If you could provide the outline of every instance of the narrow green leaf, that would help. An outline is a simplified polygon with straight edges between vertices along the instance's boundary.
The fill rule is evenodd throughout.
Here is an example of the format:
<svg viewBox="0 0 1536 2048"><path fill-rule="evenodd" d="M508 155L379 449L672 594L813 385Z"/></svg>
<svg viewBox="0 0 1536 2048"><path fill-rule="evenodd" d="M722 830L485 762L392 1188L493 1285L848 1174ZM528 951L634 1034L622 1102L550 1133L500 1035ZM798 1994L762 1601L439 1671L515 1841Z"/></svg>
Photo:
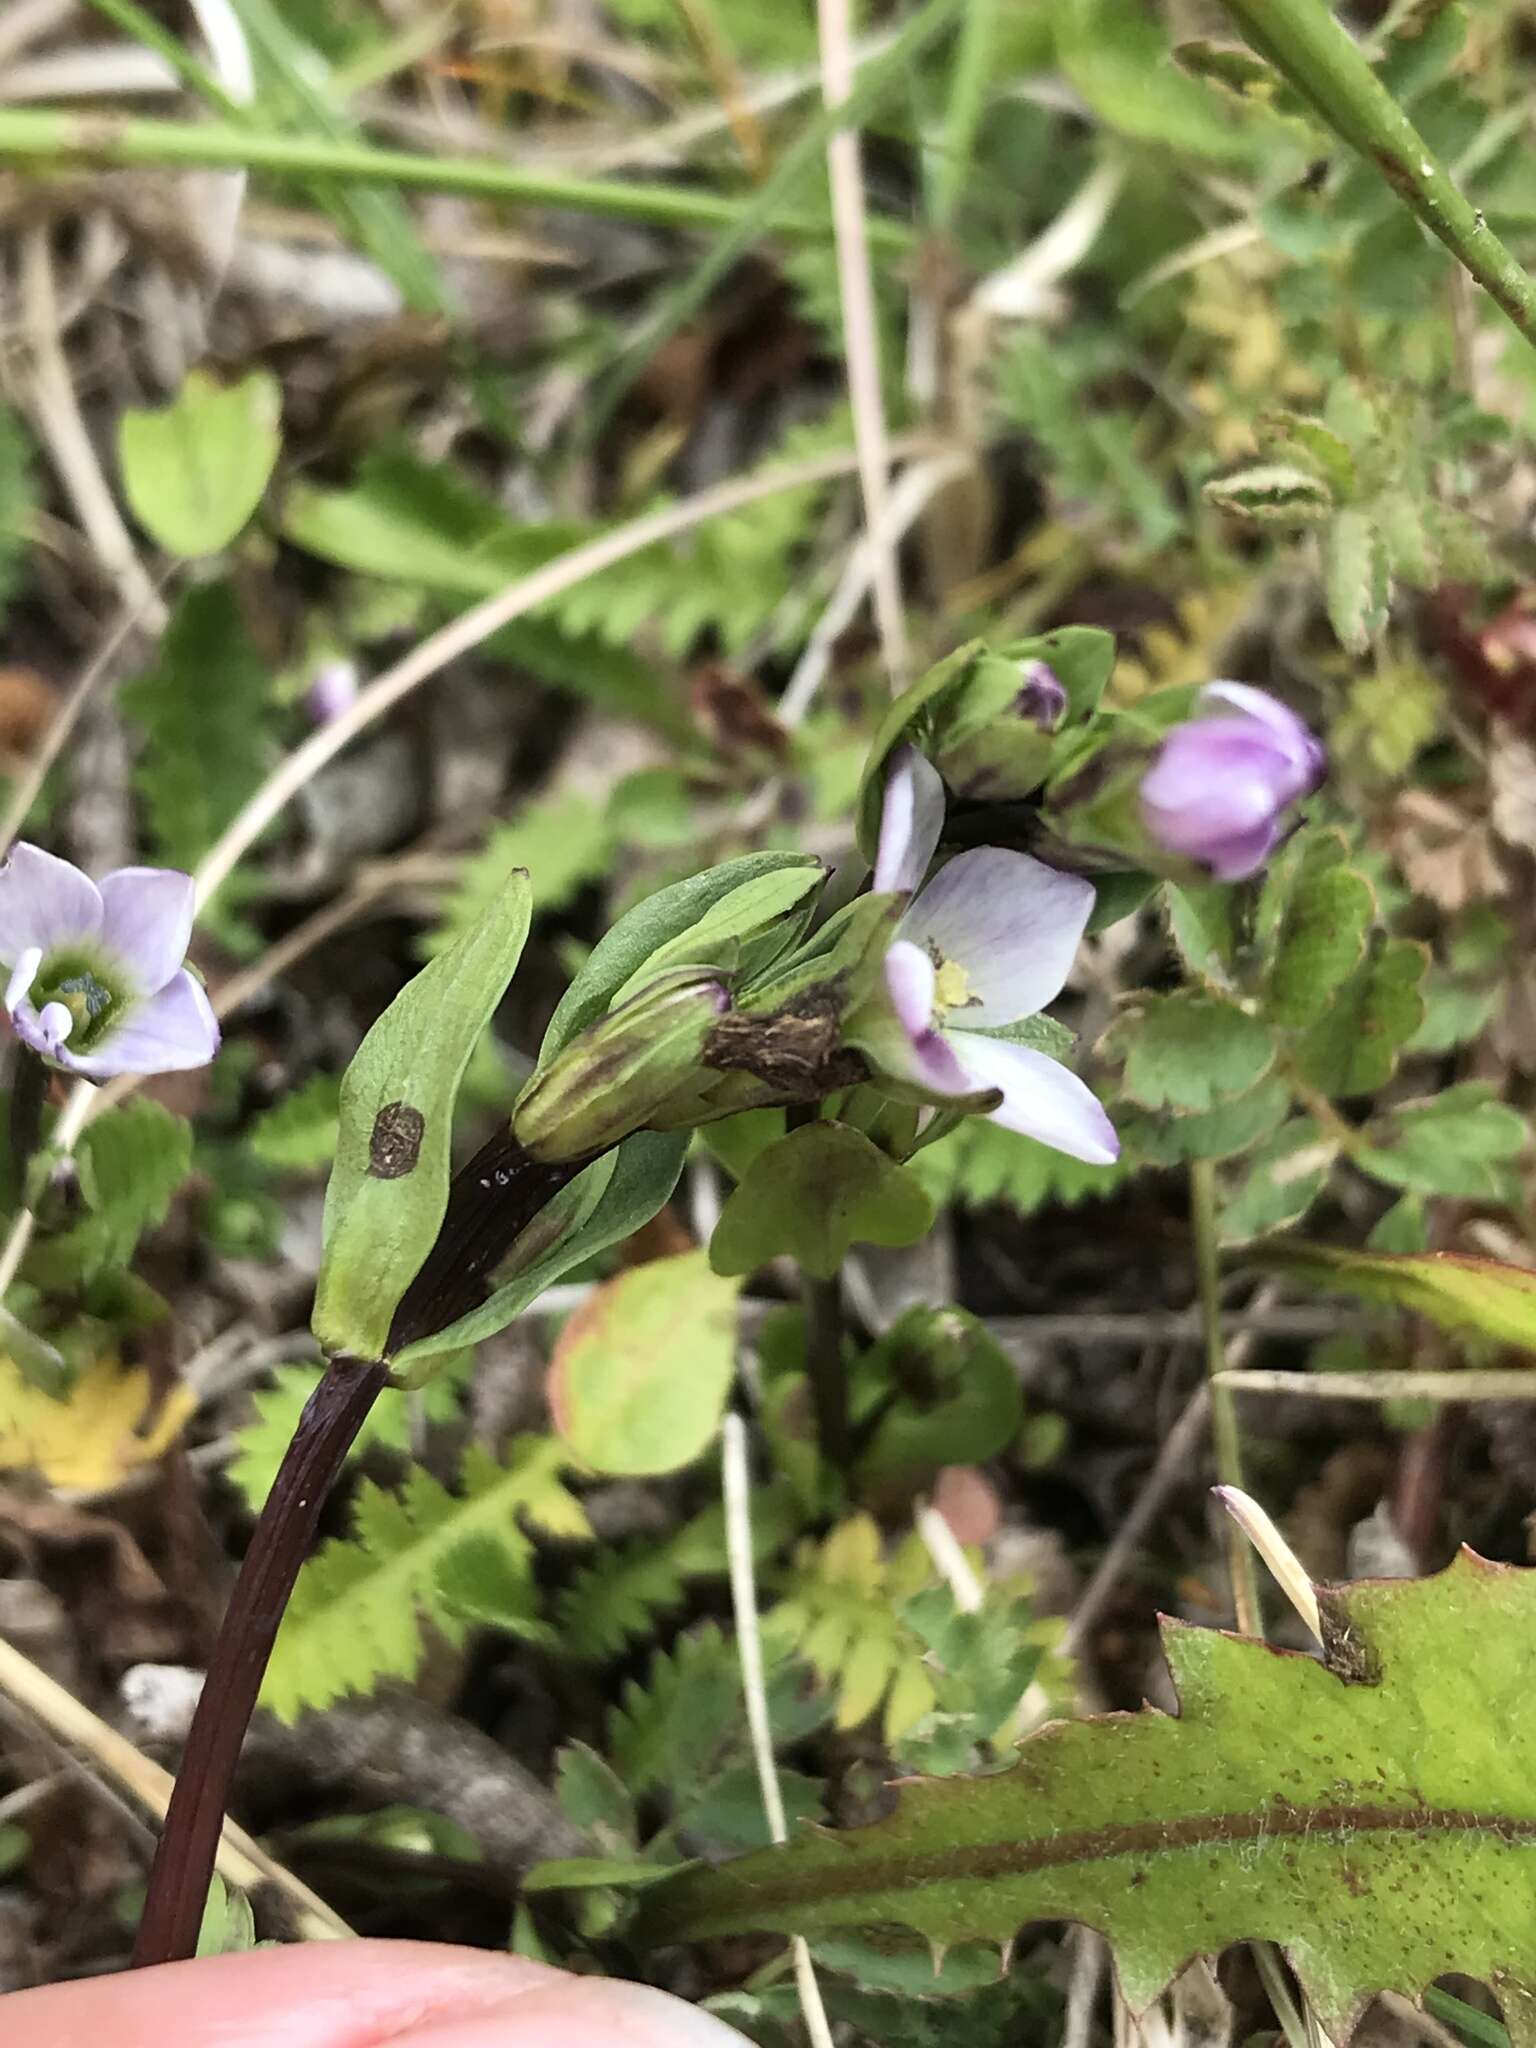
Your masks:
<svg viewBox="0 0 1536 2048"><path fill-rule="evenodd" d="M1302 1241L1290 1240L1254 1248L1244 1255L1248 1262L1301 1279L1326 1291L1390 1302L1426 1316L1449 1330L1475 1330L1504 1344L1536 1352L1536 1272L1484 1257L1450 1253L1387 1254L1344 1249Z"/></svg>
<svg viewBox="0 0 1536 2048"><path fill-rule="evenodd" d="M342 1082L337 1158L327 1190L322 1258L313 1322L315 1334L329 1351L371 1358L383 1357L393 1313L436 1239L448 1201L453 1110L465 1068L518 963L531 917L531 891L526 871L513 871L501 896L491 902L478 923L412 980L369 1031Z"/></svg>
<svg viewBox="0 0 1536 2048"><path fill-rule="evenodd" d="M1313 471L1293 464L1271 463L1253 466L1225 477L1209 480L1202 489L1206 500L1221 511L1260 523L1279 525L1321 522L1333 509L1333 497L1326 482Z"/></svg>
<svg viewBox="0 0 1536 2048"><path fill-rule="evenodd" d="M1390 570L1385 546L1380 531L1366 512L1352 506L1341 510L1330 526L1325 543L1326 597L1330 621L1343 647L1353 654L1364 654L1386 623L1390 590Z"/></svg>
<svg viewBox="0 0 1536 2048"><path fill-rule="evenodd" d="M487 1300L440 1331L404 1347L393 1360L397 1373L420 1377L431 1359L495 1335L533 1304L541 1293L568 1272L629 1238L661 1210L674 1192L688 1147L688 1133L640 1132L625 1140L614 1153L586 1169L566 1192L578 1221L543 1252L494 1291Z"/></svg>

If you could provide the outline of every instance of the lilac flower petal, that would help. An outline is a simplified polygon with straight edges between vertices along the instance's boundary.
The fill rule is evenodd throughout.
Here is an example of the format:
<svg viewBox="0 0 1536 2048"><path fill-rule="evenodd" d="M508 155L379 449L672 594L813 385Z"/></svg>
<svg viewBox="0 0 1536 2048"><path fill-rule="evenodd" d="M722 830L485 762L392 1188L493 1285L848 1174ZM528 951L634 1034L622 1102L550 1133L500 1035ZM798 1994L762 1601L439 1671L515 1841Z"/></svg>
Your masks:
<svg viewBox="0 0 1536 2048"><path fill-rule="evenodd" d="M1277 753L1249 721L1236 720L1195 721L1171 732L1140 788L1142 812L1149 831L1168 850L1202 861L1215 860L1223 846L1273 824L1289 803L1305 791L1293 764Z"/></svg>
<svg viewBox="0 0 1536 2048"><path fill-rule="evenodd" d="M884 969L888 994L902 1031L890 1033L881 1048L881 1063L900 1076L943 1095L969 1093L965 1075L944 1034L932 1026L933 964L918 948L897 942L887 952Z"/></svg>
<svg viewBox="0 0 1536 2048"><path fill-rule="evenodd" d="M944 823L946 799L942 780L932 764L909 744L894 753L884 792L878 845L872 886L876 893L916 890L935 854Z"/></svg>
<svg viewBox="0 0 1536 2048"><path fill-rule="evenodd" d="M1119 1138L1101 1104L1082 1080L1055 1060L1034 1049L962 1030L949 1033L949 1042L973 1089L1000 1089L1004 1100L991 1114L991 1120L1087 1164L1112 1164L1119 1156Z"/></svg>
<svg viewBox="0 0 1536 2048"><path fill-rule="evenodd" d="M4 998L4 1007L8 1013L14 1014L18 1006L30 992L42 960L42 949L32 945L19 955L9 977Z"/></svg>
<svg viewBox="0 0 1536 2048"><path fill-rule="evenodd" d="M93 940L100 928L103 914L102 898L95 884L72 864L27 843L18 843L0 870L0 959L13 964L29 948L36 947L44 954L64 943Z"/></svg>
<svg viewBox="0 0 1536 2048"><path fill-rule="evenodd" d="M931 957L918 946L898 939L888 950L884 964L884 972L888 991L900 1022L910 1036L916 1037L930 1028L933 1016L936 971Z"/></svg>
<svg viewBox="0 0 1536 2048"><path fill-rule="evenodd" d="M192 877L176 870L129 866L106 875L99 886L103 905L101 940L127 972L136 990L150 994L164 987L184 961L194 918L195 892Z"/></svg>
<svg viewBox="0 0 1536 2048"><path fill-rule="evenodd" d="M1299 771L1310 775L1321 771L1323 760L1321 747L1305 723L1283 703L1264 690L1237 682L1218 680L1206 686L1199 695L1201 704L1214 702L1232 707L1248 718L1260 723Z"/></svg>
<svg viewBox="0 0 1536 2048"><path fill-rule="evenodd" d="M1220 881L1244 880L1262 868L1285 834L1286 828L1280 819L1272 818L1244 833L1236 833L1208 847L1202 858L1213 876Z"/></svg>
<svg viewBox="0 0 1536 2048"><path fill-rule="evenodd" d="M968 977L972 1001L950 1019L956 1025L986 1027L1006 1025L1036 1012L1060 993L1095 901L1094 888L1083 878L1058 871L1025 854L1001 848L980 848L961 854L942 868L907 911L899 927L899 937L960 966Z"/></svg>
<svg viewBox="0 0 1536 2048"><path fill-rule="evenodd" d="M156 994L134 1007L90 1055L73 1056L66 1046L58 1055L60 1064L93 1079L106 1078L121 1073L162 1073L198 1067L212 1060L220 1041L219 1027L201 983L186 968L181 970Z"/></svg>

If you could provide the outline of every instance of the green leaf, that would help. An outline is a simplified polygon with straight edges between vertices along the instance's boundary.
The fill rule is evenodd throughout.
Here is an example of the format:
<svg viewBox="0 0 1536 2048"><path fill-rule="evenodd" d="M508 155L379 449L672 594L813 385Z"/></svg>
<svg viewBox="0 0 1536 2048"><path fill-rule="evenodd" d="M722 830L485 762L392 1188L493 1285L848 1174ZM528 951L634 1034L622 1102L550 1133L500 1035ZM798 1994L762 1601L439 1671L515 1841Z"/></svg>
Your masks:
<svg viewBox="0 0 1536 2048"><path fill-rule="evenodd" d="M683 1605L689 1584L699 1579L725 1577L727 1562L723 1510L716 1504L666 1537L646 1536L633 1543L609 1549L572 1578L557 1602L553 1621L563 1648L571 1655L595 1660L621 1655L631 1640L655 1633L658 1614ZM786 1518L776 1512L764 1513L765 1503L776 1503L778 1496L762 1494L754 1500L753 1527L754 1548L765 1557L787 1533Z"/></svg>
<svg viewBox="0 0 1536 2048"><path fill-rule="evenodd" d="M339 1077L318 1072L252 1122L247 1139L251 1153L262 1164L280 1171L308 1172L328 1163L335 1154L339 1124Z"/></svg>
<svg viewBox="0 0 1536 2048"><path fill-rule="evenodd" d="M1526 1645L1536 1624L1536 1574L1463 1555L1438 1577L1321 1588L1327 1661L1167 1620L1162 1639L1181 1709L1052 1724L1023 1743L1013 1769L972 1779L915 1779L897 1789L895 1811L869 1828L803 1837L788 1848L677 1874L645 1897L639 1938L670 1943L767 1930L813 1937L833 1928L901 1924L938 1943L984 1938L1007 1943L1027 1921L1070 1918L1098 1928L1114 1944L1118 1981L1133 2011L1143 2011L1191 1957L1255 1938L1279 1942L1329 2034L1343 2040L1372 1997L1388 1990L1414 1999L1441 1974L1462 1971L1492 1982L1518 2048L1536 2041L1536 1976L1530 1963L1529 1842L1536 1833L1536 1756L1530 1755Z"/></svg>
<svg viewBox="0 0 1536 2048"><path fill-rule="evenodd" d="M565 907L583 885L603 875L613 842L606 811L591 799L576 793L551 792L531 799L512 821L494 826L479 849L465 858L446 897L440 921L424 942L423 949L429 957L455 942L501 893L510 868L523 868L530 874L534 902L540 915Z"/></svg>
<svg viewBox="0 0 1536 2048"><path fill-rule="evenodd" d="M1201 157L1229 159L1246 154L1248 143L1226 107L1204 84L1172 66L1167 40L1155 16L1129 0L1067 0L1056 12L1058 57L1068 80L1096 116L1112 129L1138 140L1159 143Z"/></svg>
<svg viewBox="0 0 1536 2048"><path fill-rule="evenodd" d="M706 1252L697 1250L633 1267L597 1289L564 1325L549 1368L549 1399L558 1430L574 1456L595 1471L612 1476L640 1477L672 1472L701 1455L717 1433L735 1368L739 1284L712 1273Z"/></svg>
<svg viewBox="0 0 1536 2048"><path fill-rule="evenodd" d="M1272 1022L1289 1029L1308 1025L1324 1013L1335 990L1359 965L1375 910L1375 896L1366 877L1353 868L1331 865L1320 869L1304 862L1284 911L1264 991L1265 1013Z"/></svg>
<svg viewBox="0 0 1536 2048"><path fill-rule="evenodd" d="M1368 1142L1351 1155L1356 1166L1388 1184L1426 1193L1511 1201L1518 1199L1518 1177L1513 1164L1530 1142L1526 1120L1513 1108L1495 1099L1487 1085L1470 1081L1428 1100L1400 1105L1367 1128Z"/></svg>
<svg viewBox="0 0 1536 2048"><path fill-rule="evenodd" d="M1131 1163L1127 1154L1114 1166L1089 1166L984 1118L970 1117L946 1137L919 1152L908 1166L936 1202L953 1201L972 1210L1000 1200L1025 1217L1056 1202L1069 1207L1110 1193L1126 1179Z"/></svg>
<svg viewBox="0 0 1536 2048"><path fill-rule="evenodd" d="M1015 1364L978 1319L961 1308L916 1306L907 1309L859 1359L854 1379L856 1414L873 1409L880 1419L856 1463L860 1485L911 1481L913 1491L945 1465L978 1463L1000 1454L1015 1438L1023 1422L1023 1397Z"/></svg>
<svg viewBox="0 0 1536 2048"><path fill-rule="evenodd" d="M1227 476L1207 481L1202 490L1207 501L1224 513L1267 524L1291 525L1324 521L1333 509L1333 496L1326 482L1310 469L1291 464L1271 463L1252 466Z"/></svg>
<svg viewBox="0 0 1536 2048"><path fill-rule="evenodd" d="M81 1281L128 1266L142 1236L163 1221L174 1197L187 1180L191 1165L191 1125L150 1099L139 1095L100 1114L86 1129L75 1152L80 1190L87 1213L67 1230L36 1243L26 1265L27 1276L41 1286L78 1286Z"/></svg>
<svg viewBox="0 0 1536 2048"><path fill-rule="evenodd" d="M126 408L119 421L118 444L125 493L136 518L161 546L182 557L200 557L221 551L242 531L259 503L280 453L281 388L276 377L264 369L253 370L237 383L222 387L203 371L193 369L170 405L152 412Z"/></svg>
<svg viewBox="0 0 1536 2048"><path fill-rule="evenodd" d="M718 1273L744 1276L783 1252L816 1277L832 1278L855 1241L898 1247L917 1242L933 1225L934 1205L918 1179L860 1133L842 1124L818 1121L793 1132L758 1154L725 1205L711 1241L710 1259Z"/></svg>
<svg viewBox="0 0 1536 2048"><path fill-rule="evenodd" d="M1536 1352L1536 1272L1484 1257L1449 1253L1390 1254L1349 1250L1292 1240L1253 1249L1245 1254L1247 1261L1301 1279L1326 1291L1390 1302L1426 1316L1448 1330L1474 1330L1506 1345Z"/></svg>
<svg viewBox="0 0 1536 2048"><path fill-rule="evenodd" d="M1249 1092L1204 1113L1147 1112L1120 1119L1119 1130L1125 1150L1136 1163L1168 1166L1194 1159L1226 1159L1244 1153L1274 1130L1291 1106L1291 1088L1281 1076L1270 1076Z"/></svg>
<svg viewBox="0 0 1536 2048"><path fill-rule="evenodd" d="M614 1152L585 1170L566 1192L581 1220L491 1294L487 1300L441 1330L404 1347L394 1358L396 1372L416 1379L430 1360L497 1334L535 1302L539 1295L567 1272L628 1239L663 1208L677 1184L688 1147L688 1134L641 1132L625 1140Z"/></svg>
<svg viewBox="0 0 1536 2048"><path fill-rule="evenodd" d="M516 1591L495 1617L497 1625L525 1635L540 1633L526 1522L563 1539L590 1535L584 1512L562 1482L563 1451L550 1439L526 1437L515 1442L502 1465L475 1444L466 1453L458 1493L450 1493L420 1465L412 1466L398 1495L364 1480L350 1505L352 1540L330 1540L303 1568L279 1631L261 1703L284 1720L348 1694L367 1692L386 1677L413 1678L424 1657L424 1622L453 1645L465 1637L467 1621L455 1593L472 1576L461 1571L467 1553L474 1575L483 1578L486 1549L501 1562L501 1584ZM477 1621L487 1618L478 1599L472 1610Z"/></svg>
<svg viewBox="0 0 1536 2048"><path fill-rule="evenodd" d="M1223 1202L1220 1221L1223 1242L1240 1243L1286 1228L1300 1220L1324 1190L1338 1154L1337 1143L1324 1139L1319 1125L1310 1117L1298 1117L1287 1123L1253 1153L1233 1192Z"/></svg>
<svg viewBox="0 0 1536 2048"><path fill-rule="evenodd" d="M146 807L153 853L166 864L192 869L262 780L265 755L266 667L248 633L231 584L220 582L191 587L179 601L163 640L156 667L127 685L122 694L123 708L145 739L134 769L135 786Z"/></svg>
<svg viewBox="0 0 1536 2048"><path fill-rule="evenodd" d="M1373 1093L1391 1079L1401 1050L1423 1023L1424 1003L1421 987L1428 963L1428 950L1416 940L1388 938L1339 988L1327 1012L1296 1042L1295 1059L1302 1080L1334 1099Z"/></svg>
<svg viewBox="0 0 1536 2048"><path fill-rule="evenodd" d="M1271 1034L1262 1021L1213 993L1185 989L1169 995L1138 1000L1112 1025L1102 1048L1109 1056L1124 1059L1124 1094L1143 1107L1204 1112L1255 1087L1273 1063L1276 1048Z"/></svg>
<svg viewBox="0 0 1536 2048"><path fill-rule="evenodd" d="M384 1356L394 1311L435 1241L448 1205L453 1109L465 1068L517 965L531 920L531 890L526 872L515 871L477 924L415 977L371 1028L343 1078L337 1155L326 1197L322 1258L313 1321L314 1333L328 1350L372 1359Z"/></svg>
<svg viewBox="0 0 1536 2048"><path fill-rule="evenodd" d="M782 851L742 856L659 891L643 900L611 927L590 954L555 1011L540 1051L540 1065L546 1064L585 1027L606 1013L620 989L659 951L703 919L724 896L755 879L788 868L822 867L813 857Z"/></svg>
<svg viewBox="0 0 1536 2048"><path fill-rule="evenodd" d="M1283 411L1265 415L1258 425L1265 444L1275 443L1314 469L1340 503L1347 503L1354 495L1358 482L1356 461L1349 445L1322 420L1290 412Z"/></svg>
<svg viewBox="0 0 1536 2048"><path fill-rule="evenodd" d="M1364 654L1386 625L1390 592L1390 572L1386 548L1380 532L1366 511L1350 506L1337 513L1325 539L1325 584L1329 619L1342 645L1352 654Z"/></svg>
<svg viewBox="0 0 1536 2048"><path fill-rule="evenodd" d="M319 1366L287 1365L276 1368L271 1386L253 1396L253 1418L239 1430L227 1474L253 1513L262 1508L305 1406L323 1376ZM392 1389L371 1407L347 1456L350 1464L376 1449L391 1452L403 1460L410 1458L415 1417L431 1424L448 1424L459 1417L462 1382L473 1364L472 1353L461 1353L457 1370L444 1370L418 1393L403 1397Z"/></svg>

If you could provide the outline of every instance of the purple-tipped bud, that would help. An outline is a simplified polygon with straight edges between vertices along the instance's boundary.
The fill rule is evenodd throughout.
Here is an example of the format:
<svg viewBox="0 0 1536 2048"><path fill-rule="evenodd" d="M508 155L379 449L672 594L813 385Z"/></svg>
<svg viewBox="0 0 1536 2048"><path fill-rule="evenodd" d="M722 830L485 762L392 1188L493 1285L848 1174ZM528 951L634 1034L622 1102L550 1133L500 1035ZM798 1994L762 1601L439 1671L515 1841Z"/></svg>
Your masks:
<svg viewBox="0 0 1536 2048"><path fill-rule="evenodd" d="M1297 716L1267 692L1240 683L1221 681L1207 686L1198 700L1207 713L1171 730L1140 787L1141 809L1148 833L1164 849L1207 866L1219 880L1239 880L1257 872L1286 833L1288 810L1318 787L1326 766L1321 743Z"/></svg>
<svg viewBox="0 0 1536 2048"><path fill-rule="evenodd" d="M1067 693L1049 664L1037 659L1028 659L1019 664L1022 689L1016 704L1020 715L1046 733L1056 731L1068 707Z"/></svg>
<svg viewBox="0 0 1536 2048"><path fill-rule="evenodd" d="M357 698L359 687L359 674L355 663L345 659L338 659L323 664L316 672L304 699L304 707L311 720L318 726L328 725L345 713Z"/></svg>

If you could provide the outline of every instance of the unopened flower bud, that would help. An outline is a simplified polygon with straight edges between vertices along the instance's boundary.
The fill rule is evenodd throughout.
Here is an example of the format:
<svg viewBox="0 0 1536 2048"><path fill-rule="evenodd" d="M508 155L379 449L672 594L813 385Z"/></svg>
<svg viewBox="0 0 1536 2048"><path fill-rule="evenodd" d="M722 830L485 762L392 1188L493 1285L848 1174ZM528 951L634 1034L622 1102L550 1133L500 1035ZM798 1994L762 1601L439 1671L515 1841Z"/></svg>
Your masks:
<svg viewBox="0 0 1536 2048"><path fill-rule="evenodd" d="M1323 746L1295 714L1264 690L1221 680L1206 687L1198 701L1204 713L1170 731L1140 787L1141 817L1150 836L1163 849L1204 865L1221 881L1243 879L1260 868L1287 831L1287 812L1317 787L1325 770Z"/></svg>
<svg viewBox="0 0 1536 2048"><path fill-rule="evenodd" d="M325 663L317 670L304 697L304 709L315 725L323 726L332 723L350 709L359 693L359 673L355 663L346 659L337 659Z"/></svg>
<svg viewBox="0 0 1536 2048"><path fill-rule="evenodd" d="M580 1158L605 1150L634 1131L645 1128L662 1104L671 1105L695 1081L702 1090L718 1077L702 1068L700 1056L711 1030L729 1006L729 994L719 980L688 967L666 973L580 1033L530 1081L513 1114L513 1133L529 1155L544 1162Z"/></svg>

